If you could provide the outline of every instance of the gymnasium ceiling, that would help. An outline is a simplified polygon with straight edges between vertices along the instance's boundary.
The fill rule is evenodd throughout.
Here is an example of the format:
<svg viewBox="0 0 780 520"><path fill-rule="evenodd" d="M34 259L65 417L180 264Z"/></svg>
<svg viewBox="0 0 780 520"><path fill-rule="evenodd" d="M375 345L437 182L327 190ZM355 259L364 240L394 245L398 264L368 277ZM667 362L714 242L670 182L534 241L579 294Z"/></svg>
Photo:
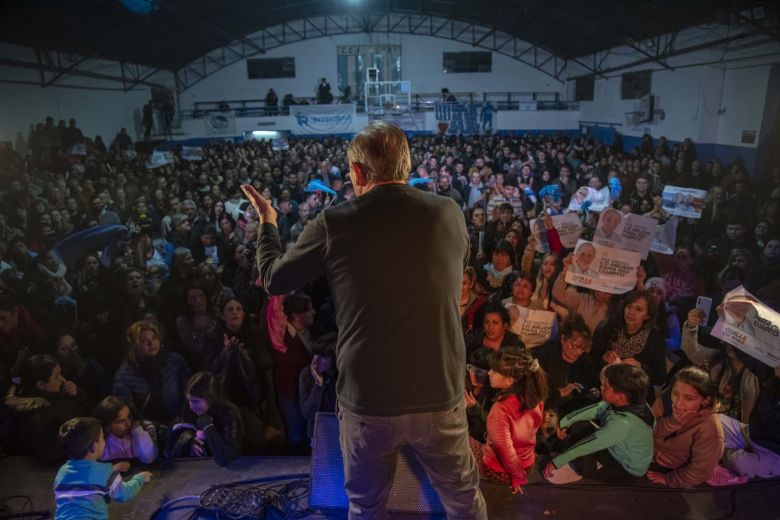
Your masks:
<svg viewBox="0 0 780 520"><path fill-rule="evenodd" d="M175 71L210 51L260 30L303 18L351 13L357 16L388 12L428 15L479 24L529 42L567 60L612 48L631 40L642 40L688 27L725 21L730 13L761 5L761 2L738 0L490 0L449 1L379 0L295 0L291 1L245 0L152 0L156 9L146 16L127 11L118 0L0 0L0 41L37 48L71 53Z"/></svg>

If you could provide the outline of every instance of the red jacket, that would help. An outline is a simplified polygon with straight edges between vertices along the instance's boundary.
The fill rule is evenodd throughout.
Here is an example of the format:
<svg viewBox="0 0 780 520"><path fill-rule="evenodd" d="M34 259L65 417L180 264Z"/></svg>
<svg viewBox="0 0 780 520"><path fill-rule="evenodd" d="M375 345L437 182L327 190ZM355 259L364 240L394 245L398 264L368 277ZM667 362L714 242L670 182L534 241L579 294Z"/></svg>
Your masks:
<svg viewBox="0 0 780 520"><path fill-rule="evenodd" d="M544 407L541 401L532 409L525 408L520 399L514 394L509 397L494 403L487 418L487 443L483 448L483 463L490 469L497 472L508 473L511 477L513 485L522 485L527 483L527 476L526 469L532 466L535 461L536 434L542 421Z"/></svg>
<svg viewBox="0 0 780 520"><path fill-rule="evenodd" d="M13 329L7 332L0 332L0 364L5 365L7 369L11 369L16 362L19 351L26 347L30 349L32 353L36 353L45 341L47 337L45 333L41 328L34 320L27 309L20 304L18 307L18 325Z"/></svg>

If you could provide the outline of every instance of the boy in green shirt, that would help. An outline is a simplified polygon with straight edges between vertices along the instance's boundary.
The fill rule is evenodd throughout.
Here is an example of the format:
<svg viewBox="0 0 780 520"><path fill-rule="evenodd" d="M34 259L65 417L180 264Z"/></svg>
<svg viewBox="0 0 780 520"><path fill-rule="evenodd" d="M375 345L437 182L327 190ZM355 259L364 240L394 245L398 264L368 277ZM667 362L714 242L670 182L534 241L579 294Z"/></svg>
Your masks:
<svg viewBox="0 0 780 520"><path fill-rule="evenodd" d="M576 481L583 477L610 483L626 483L644 475L650 466L653 454L653 430L655 421L651 410L645 401L649 385L649 378L641 368L626 364L614 364L605 366L601 373L601 395L602 401L573 412L560 420L558 428L558 438L566 439L573 424L577 432L568 439L568 448L544 467L544 477L553 484L564 484ZM590 421L598 421L598 427L594 427Z"/></svg>

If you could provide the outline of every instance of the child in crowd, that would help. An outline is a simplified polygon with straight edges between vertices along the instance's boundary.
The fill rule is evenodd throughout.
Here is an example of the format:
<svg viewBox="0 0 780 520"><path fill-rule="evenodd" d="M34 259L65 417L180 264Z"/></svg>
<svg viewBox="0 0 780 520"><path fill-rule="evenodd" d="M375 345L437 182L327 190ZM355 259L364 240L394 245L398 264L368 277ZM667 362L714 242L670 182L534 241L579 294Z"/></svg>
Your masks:
<svg viewBox="0 0 780 520"><path fill-rule="evenodd" d="M137 495L144 484L151 480L153 474L145 471L137 474L125 483L112 464L97 462L105 447L105 440L100 422L96 418L78 417L65 422L60 428L58 438L60 445L69 460L61 466L54 480L54 489L56 505L55 517L59 520L108 519L108 505L111 499L121 502L128 501Z"/></svg>
<svg viewBox="0 0 780 520"><path fill-rule="evenodd" d="M535 458L536 434L542 422L544 407L543 402L547 395L547 383L545 374L538 361L525 349L518 347L509 347L499 351L492 356L489 374L490 386L499 392L487 418L487 443L483 445L472 438L470 444L482 475L512 486L513 494L522 492L522 486L528 482L527 469L533 466ZM466 407L474 405L473 397L466 393Z"/></svg>
<svg viewBox="0 0 780 520"><path fill-rule="evenodd" d="M711 479L723 454L724 448L724 434L718 415L712 411L717 402L718 390L705 369L689 365L675 374L671 389L671 413L657 422L653 435L655 460L659 470L652 470L647 472L648 479L657 484L680 488L691 488Z"/></svg>
<svg viewBox="0 0 780 520"><path fill-rule="evenodd" d="M601 370L601 393L602 401L573 412L560 420L558 429L559 439L569 437L567 450L555 457L544 469L544 477L553 484L565 484L579 480L583 477L615 484L630 483L646 473L652 460L654 416L645 401L650 380L642 369L628 364L612 364ZM599 427L594 429L589 421L598 421ZM569 433L569 428L573 426L577 429Z"/></svg>
<svg viewBox="0 0 780 520"><path fill-rule="evenodd" d="M329 332L318 338L313 347L313 358L310 366L303 369L299 377L300 408L301 414L307 422L307 432L310 439L314 439L314 430L316 415L320 412L335 412L337 399L335 385L337 379L336 360L337 333Z"/></svg>
<svg viewBox="0 0 780 520"><path fill-rule="evenodd" d="M137 459L144 464L152 464L158 456L157 440L157 432L154 424L148 421L135 421L128 403L114 396L108 396L98 403L93 412L93 417L99 420L104 430L105 444L105 449L98 460L107 461L121 459Z"/></svg>
<svg viewBox="0 0 780 520"><path fill-rule="evenodd" d="M227 466L241 454L242 426L239 409L234 405L220 396L214 376L204 371L194 374L187 384L186 397L189 404L189 409L184 418L189 424L194 423L196 430L189 447L189 453L183 454L196 457L213 456L218 465Z"/></svg>

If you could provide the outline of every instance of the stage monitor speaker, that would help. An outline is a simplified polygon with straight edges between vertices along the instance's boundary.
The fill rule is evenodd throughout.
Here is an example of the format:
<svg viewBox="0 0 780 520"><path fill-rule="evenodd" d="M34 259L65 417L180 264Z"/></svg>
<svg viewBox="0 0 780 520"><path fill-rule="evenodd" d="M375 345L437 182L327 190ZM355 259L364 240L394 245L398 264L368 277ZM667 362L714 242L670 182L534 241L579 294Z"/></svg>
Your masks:
<svg viewBox="0 0 780 520"><path fill-rule="evenodd" d="M316 417L314 442L311 463L311 490L309 500L309 507L320 509L348 509L349 504L344 487L343 461L339 441L339 421L334 413L318 413ZM445 513L438 496L412 450L405 448L400 452L395 476L390 493L387 507L388 511L406 513L438 514Z"/></svg>

